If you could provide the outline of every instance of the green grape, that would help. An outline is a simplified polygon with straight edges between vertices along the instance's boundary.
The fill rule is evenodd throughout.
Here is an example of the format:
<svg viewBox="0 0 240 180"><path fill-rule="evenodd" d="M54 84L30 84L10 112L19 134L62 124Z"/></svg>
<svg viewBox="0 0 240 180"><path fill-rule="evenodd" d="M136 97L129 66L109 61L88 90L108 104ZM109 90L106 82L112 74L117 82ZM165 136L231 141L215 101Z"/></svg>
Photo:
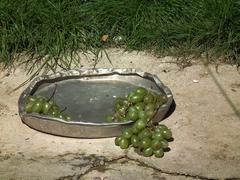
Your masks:
<svg viewBox="0 0 240 180"><path fill-rule="evenodd" d="M45 97L41 96L37 96L37 99L36 100L42 103L47 101L47 99Z"/></svg>
<svg viewBox="0 0 240 180"><path fill-rule="evenodd" d="M158 133L162 133L162 129L157 127L155 127L154 132Z"/></svg>
<svg viewBox="0 0 240 180"><path fill-rule="evenodd" d="M121 98L117 97L115 101L115 103L121 105L121 107L124 103L122 102L126 99L125 98Z"/></svg>
<svg viewBox="0 0 240 180"><path fill-rule="evenodd" d="M159 95L159 94L155 92L151 92L151 93L153 96L155 101L156 101Z"/></svg>
<svg viewBox="0 0 240 180"><path fill-rule="evenodd" d="M164 156L164 152L162 148L159 149L154 151L154 153L155 157L160 158Z"/></svg>
<svg viewBox="0 0 240 180"><path fill-rule="evenodd" d="M115 145L118 146L119 146L120 142L120 140L123 138L120 136L118 137L116 137L115 140Z"/></svg>
<svg viewBox="0 0 240 180"><path fill-rule="evenodd" d="M151 146L151 139L148 137L144 137L144 138L140 140L139 145L141 148L145 149Z"/></svg>
<svg viewBox="0 0 240 180"><path fill-rule="evenodd" d="M138 112L137 108L133 106L131 106L130 108L129 106L128 112Z"/></svg>
<svg viewBox="0 0 240 180"><path fill-rule="evenodd" d="M131 100L132 96L136 95L134 94L136 93L132 92L128 94L127 99L129 102Z"/></svg>
<svg viewBox="0 0 240 180"><path fill-rule="evenodd" d="M123 106L129 107L128 106L130 105L130 103L125 97L125 100L124 98L122 102Z"/></svg>
<svg viewBox="0 0 240 180"><path fill-rule="evenodd" d="M141 139L145 137L152 137L152 131L148 128L146 128L142 130L138 135L139 138Z"/></svg>
<svg viewBox="0 0 240 180"><path fill-rule="evenodd" d="M151 117L155 114L155 111L151 110L150 110L146 111L147 118L148 117L152 118Z"/></svg>
<svg viewBox="0 0 240 180"><path fill-rule="evenodd" d="M138 114L139 119L145 119L145 121L148 117L145 111L139 111Z"/></svg>
<svg viewBox="0 0 240 180"><path fill-rule="evenodd" d="M122 137L127 139L131 138L131 137L133 134L132 129L130 128L126 129L125 129L122 134Z"/></svg>
<svg viewBox="0 0 240 180"><path fill-rule="evenodd" d="M138 134L139 133L139 129L137 128L137 124L135 122L133 126L132 125L132 130L133 134Z"/></svg>
<svg viewBox="0 0 240 180"><path fill-rule="evenodd" d="M64 119L64 115L60 113L58 115L59 120L60 119Z"/></svg>
<svg viewBox="0 0 240 180"><path fill-rule="evenodd" d="M147 119L144 119L144 121L148 122L152 119L148 117Z"/></svg>
<svg viewBox="0 0 240 180"><path fill-rule="evenodd" d="M132 97L131 95L130 102L134 103L138 103L142 101L144 97L143 95L138 94L134 94Z"/></svg>
<svg viewBox="0 0 240 180"><path fill-rule="evenodd" d="M116 103L115 106L115 111L116 111L122 107L123 106L118 103Z"/></svg>
<svg viewBox="0 0 240 180"><path fill-rule="evenodd" d="M144 98L143 100L145 104L152 103L154 100L154 96L151 94L147 94Z"/></svg>
<svg viewBox="0 0 240 180"><path fill-rule="evenodd" d="M130 120L128 118L124 117L122 117L121 120L123 122L128 122Z"/></svg>
<svg viewBox="0 0 240 180"><path fill-rule="evenodd" d="M67 121L71 121L72 120L71 116L67 115L64 115L64 120Z"/></svg>
<svg viewBox="0 0 240 180"><path fill-rule="evenodd" d="M163 140L161 142L161 147L164 149L168 148L168 142L169 141Z"/></svg>
<svg viewBox="0 0 240 180"><path fill-rule="evenodd" d="M160 103L165 104L167 101L167 96L165 95L159 95L157 100L159 101L157 102L162 102Z"/></svg>
<svg viewBox="0 0 240 180"><path fill-rule="evenodd" d="M26 103L25 107L24 108L25 112L30 113L32 112L32 108L34 104L33 100L32 102L30 102Z"/></svg>
<svg viewBox="0 0 240 180"><path fill-rule="evenodd" d="M151 146L153 150L157 150L161 148L161 141L157 139L153 139L151 142Z"/></svg>
<svg viewBox="0 0 240 180"><path fill-rule="evenodd" d="M161 132L154 132L152 136L153 139L156 139L161 141L165 139L164 138Z"/></svg>
<svg viewBox="0 0 240 180"><path fill-rule="evenodd" d="M39 102L38 100L34 102L32 106L32 112L39 113L41 113L42 109L42 104L43 106L42 102Z"/></svg>
<svg viewBox="0 0 240 180"><path fill-rule="evenodd" d="M143 111L144 107L144 105L141 101L140 103L135 104L135 108L139 111Z"/></svg>
<svg viewBox="0 0 240 180"><path fill-rule="evenodd" d="M169 128L165 125L161 124L156 127L157 128L163 130L163 129L167 129Z"/></svg>
<svg viewBox="0 0 240 180"><path fill-rule="evenodd" d="M140 130L144 129L146 127L147 123L145 120L140 119L135 122L136 126L137 129Z"/></svg>
<svg viewBox="0 0 240 180"><path fill-rule="evenodd" d="M126 116L127 118L133 121L136 121L138 118L138 112L136 111L129 112L131 111L129 111Z"/></svg>
<svg viewBox="0 0 240 180"><path fill-rule="evenodd" d="M54 104L53 104L51 108L53 110L55 110L60 111L60 107L58 105Z"/></svg>
<svg viewBox="0 0 240 180"><path fill-rule="evenodd" d="M157 103L159 103L159 105L165 104L167 99L166 100L166 96L162 94L158 95L157 96Z"/></svg>
<svg viewBox="0 0 240 180"><path fill-rule="evenodd" d="M154 111L155 107L156 106L152 103L149 103L145 105L145 109L143 110L148 111Z"/></svg>
<svg viewBox="0 0 240 180"><path fill-rule="evenodd" d="M123 138L121 138L119 142L119 145L121 149L127 149L128 148L130 144L128 140L129 139Z"/></svg>
<svg viewBox="0 0 240 180"><path fill-rule="evenodd" d="M37 100L36 96L28 96L26 101L27 103L34 102Z"/></svg>
<svg viewBox="0 0 240 180"><path fill-rule="evenodd" d="M162 124L157 126L156 126L154 130L155 132L159 132L162 133L164 129L165 130L168 130L167 126L166 126Z"/></svg>
<svg viewBox="0 0 240 180"><path fill-rule="evenodd" d="M58 117L60 113L60 111L56 110L50 109L48 113L48 115L52 116L53 117Z"/></svg>
<svg viewBox="0 0 240 180"><path fill-rule="evenodd" d="M116 112L114 115L114 119L118 121L121 121L122 117L119 113Z"/></svg>
<svg viewBox="0 0 240 180"><path fill-rule="evenodd" d="M126 121L124 122L128 121L127 117L121 116L120 115L119 121L121 122L123 122Z"/></svg>
<svg viewBox="0 0 240 180"><path fill-rule="evenodd" d="M143 96L147 94L147 90L146 89L142 87L138 87L135 91L136 94L144 95Z"/></svg>
<svg viewBox="0 0 240 180"><path fill-rule="evenodd" d="M163 137L168 140L172 138L172 134L171 130L167 129L164 129L162 132Z"/></svg>
<svg viewBox="0 0 240 180"><path fill-rule="evenodd" d="M48 112L54 103L53 101L48 101L50 102L44 102L43 104L42 111L45 116L46 114L47 116Z"/></svg>
<svg viewBox="0 0 240 180"><path fill-rule="evenodd" d="M114 117L111 115L107 115L106 118L106 122L111 123L113 121Z"/></svg>
<svg viewBox="0 0 240 180"><path fill-rule="evenodd" d="M137 135L132 135L131 140L131 144L132 142L133 147L135 147L135 148L139 146L139 139Z"/></svg>
<svg viewBox="0 0 240 180"><path fill-rule="evenodd" d="M153 149L150 147L147 148L143 150L143 154L145 157L149 157L153 155Z"/></svg>
<svg viewBox="0 0 240 180"><path fill-rule="evenodd" d="M117 113L121 115L121 116L125 116L127 109L127 108L123 106L117 110Z"/></svg>

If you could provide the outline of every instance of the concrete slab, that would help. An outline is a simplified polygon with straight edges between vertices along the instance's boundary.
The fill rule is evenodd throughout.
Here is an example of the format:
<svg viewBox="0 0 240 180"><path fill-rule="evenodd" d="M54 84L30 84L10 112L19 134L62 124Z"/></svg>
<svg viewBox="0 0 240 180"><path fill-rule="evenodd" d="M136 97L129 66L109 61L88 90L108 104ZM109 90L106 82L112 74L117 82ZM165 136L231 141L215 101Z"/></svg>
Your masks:
<svg viewBox="0 0 240 180"><path fill-rule="evenodd" d="M177 60L171 57L158 58L143 52L135 52L127 53L117 49L110 49L109 54L113 67L105 57L98 63L97 67L142 68L140 69L157 75L173 92L176 103L176 110L171 116L162 122L172 129L175 140L170 144L171 150L161 159L141 157L131 150L123 151L119 148L114 146L114 138L98 139L82 139L64 138L46 134L33 130L22 123L17 113L17 104L18 98L24 87L10 94L8 93L26 79L25 71L18 67L15 72L9 74L3 70L0 74L0 179L77 179L81 178L89 179L97 177L109 179L123 179L129 177L137 179L171 179L193 178L206 179L240 178L240 130L240 76L235 67L228 65L220 65L217 73L214 65L203 66L200 59L196 59L197 64L189 65L183 70L173 62ZM82 66L90 66L94 63L89 59L81 59ZM100 171L101 167L104 171Z"/></svg>
<svg viewBox="0 0 240 180"><path fill-rule="evenodd" d="M174 180L176 179L181 180L185 180L198 179L196 176L196 178L175 174L167 174L159 171L159 170L148 167L138 162L133 161L128 159L121 159L114 162L108 163L100 168L93 168L82 176L80 176L80 179L85 180L99 179L112 180L126 179L137 180L141 179L154 180L166 180L166 179L170 180Z"/></svg>

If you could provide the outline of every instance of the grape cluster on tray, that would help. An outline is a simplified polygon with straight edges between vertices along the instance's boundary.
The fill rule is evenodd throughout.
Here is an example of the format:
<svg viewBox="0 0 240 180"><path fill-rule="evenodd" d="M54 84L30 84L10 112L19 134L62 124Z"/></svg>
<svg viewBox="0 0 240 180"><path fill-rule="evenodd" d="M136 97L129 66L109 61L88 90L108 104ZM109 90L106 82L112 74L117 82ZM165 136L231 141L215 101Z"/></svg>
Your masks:
<svg viewBox="0 0 240 180"><path fill-rule="evenodd" d="M142 87L138 87L135 91L130 93L124 98L117 98L116 100L114 109L115 111L113 115L108 115L105 120L110 123L113 122L117 122L134 121L133 126L124 130L120 136L115 138L115 145L120 146L121 149L126 149L130 147L134 147L137 152L143 156L148 157L153 155L158 158L163 157L165 151L169 150L168 144L172 139L172 133L170 129L166 126L162 124L156 126L152 122L152 120L159 107L166 103L167 99L165 95L149 91Z"/></svg>
<svg viewBox="0 0 240 180"><path fill-rule="evenodd" d="M157 110L161 105L165 104L167 99L165 95L161 94L157 94L156 92L149 91L142 87L138 87L135 91L128 94L127 97L123 98L116 98L115 106L114 108L115 112L113 115L109 115L106 117L106 121L110 123L111 122L122 122L132 120L132 121L136 121L139 119L143 119L147 121L148 121L153 117Z"/></svg>
<svg viewBox="0 0 240 180"><path fill-rule="evenodd" d="M25 106L25 112L30 113L36 113L45 115L62 119L66 121L70 121L71 119L71 117L63 112L65 109L61 110L59 106L53 101L52 102L51 98L49 99L48 99L42 96L29 96L26 101Z"/></svg>

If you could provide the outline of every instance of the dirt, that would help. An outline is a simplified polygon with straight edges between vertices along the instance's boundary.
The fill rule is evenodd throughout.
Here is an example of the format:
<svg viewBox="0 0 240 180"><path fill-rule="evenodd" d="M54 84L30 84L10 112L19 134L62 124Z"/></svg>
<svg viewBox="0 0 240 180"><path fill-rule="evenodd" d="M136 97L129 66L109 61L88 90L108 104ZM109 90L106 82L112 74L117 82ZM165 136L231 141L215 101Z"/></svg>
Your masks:
<svg viewBox="0 0 240 180"><path fill-rule="evenodd" d="M176 104L176 109L169 117L162 122L171 128L175 139L170 145L171 150L162 159L141 157L132 150L124 151L114 145L113 138L95 139L83 139L65 138L42 133L32 129L22 123L18 113L18 99L25 86L10 94L14 88L29 77L21 67L16 68L15 72L9 73L5 71L0 72L0 179L106 179L125 179L129 177L133 179L203 179L213 178L217 179L232 178L240 178L240 130L240 75L236 67L224 64L220 65L217 73L214 65L205 66L199 58L183 69L173 62L177 59L170 57L159 58L144 52L124 52L118 49L112 49L108 51L113 63L113 67L105 57L97 65L97 67L132 68L139 68L145 71L156 75L172 90ZM88 67L93 65L91 59L82 58L81 66Z"/></svg>

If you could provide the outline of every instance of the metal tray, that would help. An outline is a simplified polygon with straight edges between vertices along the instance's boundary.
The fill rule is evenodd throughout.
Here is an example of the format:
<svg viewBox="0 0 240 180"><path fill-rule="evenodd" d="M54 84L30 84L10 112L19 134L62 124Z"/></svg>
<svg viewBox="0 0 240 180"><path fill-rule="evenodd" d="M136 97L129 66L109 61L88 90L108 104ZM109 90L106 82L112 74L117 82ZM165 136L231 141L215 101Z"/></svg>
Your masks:
<svg viewBox="0 0 240 180"><path fill-rule="evenodd" d="M113 113L114 99L117 97L122 97L126 95L137 87L141 86L153 91L164 93L167 97L167 103L160 107L154 117L153 121L158 122L162 120L168 111L173 100L172 92L154 75L134 69L119 69L105 68L93 69L81 68L57 73L52 75L47 75L38 77L33 80L28 87L24 90L19 99L19 114L23 122L34 129L47 133L56 135L69 137L90 138L112 137L119 135L123 129L133 124L132 121L116 123L105 123L105 116ZM55 84L57 84L57 89L53 100L62 108L67 107L66 113L70 114L73 120L69 122L56 118L44 116L34 113L28 114L24 112L24 106L26 99L29 95L41 95L49 97L53 91Z"/></svg>

